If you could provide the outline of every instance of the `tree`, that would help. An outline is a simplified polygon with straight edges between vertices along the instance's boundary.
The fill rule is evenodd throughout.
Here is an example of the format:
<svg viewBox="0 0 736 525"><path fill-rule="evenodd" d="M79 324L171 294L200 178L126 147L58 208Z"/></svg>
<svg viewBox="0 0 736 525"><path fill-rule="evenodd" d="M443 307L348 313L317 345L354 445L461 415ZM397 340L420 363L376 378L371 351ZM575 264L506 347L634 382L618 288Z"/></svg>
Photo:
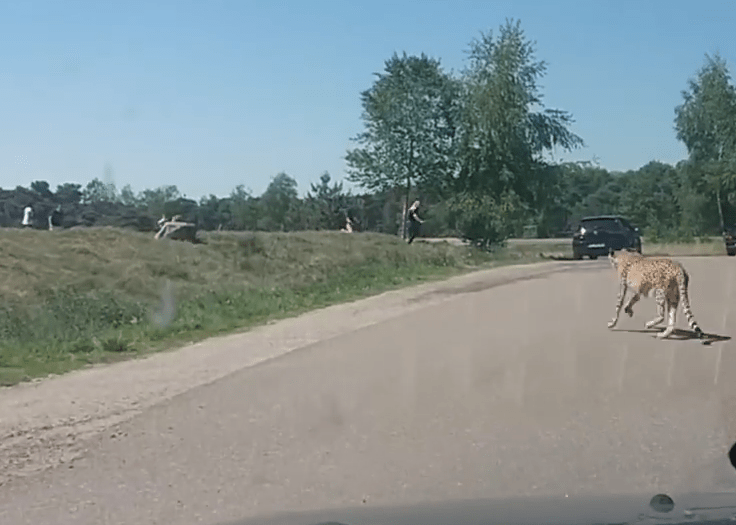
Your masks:
<svg viewBox="0 0 736 525"><path fill-rule="evenodd" d="M153 215L159 217L165 214L165 206L167 202L173 201L179 199L181 196L176 185L168 185L166 186L162 186L153 190L145 190L140 194L139 199L140 203L145 206L148 212Z"/></svg>
<svg viewBox="0 0 736 525"><path fill-rule="evenodd" d="M264 218L261 224L262 228L268 230L275 230L282 231L294 229L294 225L290 223L291 215L295 212L298 201L297 182L283 171L274 177L260 199L263 209Z"/></svg>
<svg viewBox="0 0 736 525"><path fill-rule="evenodd" d="M230 210L234 229L239 230L256 230L261 209L258 200L253 198L250 192L246 190L243 185L238 185L231 193L229 200L230 204Z"/></svg>
<svg viewBox="0 0 736 525"><path fill-rule="evenodd" d="M310 217L310 227L317 229L338 229L344 226L346 216L350 214L350 209L353 203L350 195L343 192L343 185L340 181L330 185L331 178L328 172L324 172L320 178L320 184L311 184L311 191L307 193L305 205L309 208L307 212Z"/></svg>
<svg viewBox="0 0 736 525"><path fill-rule="evenodd" d="M379 73L373 86L361 94L363 114L366 130L354 139L361 146L348 152L345 158L348 165L348 179L367 189L383 191L405 186L405 207L408 207L412 184L419 181L426 187L439 192L443 191L447 173L452 170L456 112L459 89L458 83L442 71L439 61L425 56L407 56L405 52L401 57L396 54L386 61L384 73Z"/></svg>
<svg viewBox="0 0 736 525"><path fill-rule="evenodd" d="M52 198L53 194L50 190L49 182L45 181L35 181L31 183L31 190L37 193L41 198L48 199Z"/></svg>
<svg viewBox="0 0 736 525"><path fill-rule="evenodd" d="M543 158L545 152L557 147L569 150L584 145L583 140L567 128L573 122L570 113L555 109L543 109L542 98L537 82L546 70L546 63L535 59L534 43L527 40L518 22L507 21L500 27L498 39L494 39L490 31L471 42L469 53L470 63L463 76L463 99L458 141L459 169L453 183L457 196L453 205L462 215L465 203L471 203L475 216L506 218L516 217L516 221L525 221L524 216L539 213L548 205L554 183L554 170L550 170ZM489 236L508 229L495 227L489 219L487 232ZM474 235L479 235L483 228L474 222ZM489 238L477 240L482 244L498 240ZM489 208L479 214L478 210L484 207ZM496 207L503 208L503 213L497 212Z"/></svg>
<svg viewBox="0 0 736 525"><path fill-rule="evenodd" d="M76 205L81 201L82 196L81 185L73 183L65 183L57 186L55 196L56 200L61 204Z"/></svg>
<svg viewBox="0 0 736 525"><path fill-rule="evenodd" d="M120 195L120 200L124 205L129 206L139 206L141 199L137 197L134 193L130 184L126 184L121 190Z"/></svg>
<svg viewBox="0 0 736 525"><path fill-rule="evenodd" d="M625 216L642 230L649 240L658 239L670 239L676 237L680 226L681 213L677 201L679 190L679 177L677 171L673 166L656 161L652 161L635 171L626 172L619 177L623 190L618 193L619 197L618 212Z"/></svg>
<svg viewBox="0 0 736 525"><path fill-rule="evenodd" d="M116 192L114 184L110 183L104 183L97 178L95 178L88 183L82 193L82 202L86 204L101 202L114 202L116 199Z"/></svg>
<svg viewBox="0 0 736 525"><path fill-rule="evenodd" d="M722 201L722 191L733 191L736 186L736 89L730 82L730 76L726 62L717 54L711 58L707 53L705 63L698 72L696 78L689 80L687 89L682 92L684 102L675 108L675 127L678 139L682 141L688 149L690 169L698 173L701 187L715 195L721 229L725 226Z"/></svg>
<svg viewBox="0 0 736 525"><path fill-rule="evenodd" d="M220 199L216 196L211 194L208 197L202 196L198 204L198 223L202 229L209 230L215 230L222 226L226 226L230 216L226 214L224 209L226 199Z"/></svg>

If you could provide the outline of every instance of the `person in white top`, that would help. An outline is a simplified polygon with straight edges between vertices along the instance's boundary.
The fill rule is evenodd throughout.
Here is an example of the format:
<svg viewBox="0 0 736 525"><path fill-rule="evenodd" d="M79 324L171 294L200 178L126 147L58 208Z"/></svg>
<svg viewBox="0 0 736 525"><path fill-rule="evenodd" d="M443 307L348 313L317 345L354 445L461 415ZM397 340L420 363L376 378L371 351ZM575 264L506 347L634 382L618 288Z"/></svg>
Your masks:
<svg viewBox="0 0 736 525"><path fill-rule="evenodd" d="M29 205L25 207L24 212L22 223L23 227L30 227L32 226L32 222L33 212L32 207Z"/></svg>
<svg viewBox="0 0 736 525"><path fill-rule="evenodd" d="M353 231L352 222L349 217L346 217L346 222L345 227L340 230L343 232L352 233Z"/></svg>

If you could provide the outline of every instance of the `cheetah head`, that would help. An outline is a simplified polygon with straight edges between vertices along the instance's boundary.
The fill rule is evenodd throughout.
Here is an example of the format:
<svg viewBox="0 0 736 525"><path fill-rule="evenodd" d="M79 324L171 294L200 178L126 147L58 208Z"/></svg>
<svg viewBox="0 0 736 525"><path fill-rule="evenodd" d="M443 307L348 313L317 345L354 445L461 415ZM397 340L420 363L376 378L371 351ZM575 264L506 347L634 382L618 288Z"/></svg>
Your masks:
<svg viewBox="0 0 736 525"><path fill-rule="evenodd" d="M612 265L613 267L617 269L618 267L618 260L612 247L609 251L608 255L609 261Z"/></svg>

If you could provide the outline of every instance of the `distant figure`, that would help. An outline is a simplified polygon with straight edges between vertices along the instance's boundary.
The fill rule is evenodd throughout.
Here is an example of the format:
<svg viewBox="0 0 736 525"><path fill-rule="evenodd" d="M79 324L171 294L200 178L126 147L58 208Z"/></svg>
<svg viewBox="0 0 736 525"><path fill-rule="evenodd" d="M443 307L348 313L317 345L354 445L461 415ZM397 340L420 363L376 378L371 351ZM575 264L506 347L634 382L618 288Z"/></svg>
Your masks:
<svg viewBox="0 0 736 525"><path fill-rule="evenodd" d="M24 212L22 223L23 228L27 228L32 227L32 224L33 210L30 204L25 207Z"/></svg>
<svg viewBox="0 0 736 525"><path fill-rule="evenodd" d="M59 205L54 209L48 217L49 229L51 231L53 230L54 222L57 226L61 226L61 206Z"/></svg>
<svg viewBox="0 0 736 525"><path fill-rule="evenodd" d="M353 231L352 222L349 217L346 217L346 223L344 228L340 230L343 232L352 233Z"/></svg>
<svg viewBox="0 0 736 525"><path fill-rule="evenodd" d="M416 200L407 211L407 215L409 222L409 237L408 244L411 244L420 231L420 226L424 221L418 216L417 212L420 205L420 201Z"/></svg>

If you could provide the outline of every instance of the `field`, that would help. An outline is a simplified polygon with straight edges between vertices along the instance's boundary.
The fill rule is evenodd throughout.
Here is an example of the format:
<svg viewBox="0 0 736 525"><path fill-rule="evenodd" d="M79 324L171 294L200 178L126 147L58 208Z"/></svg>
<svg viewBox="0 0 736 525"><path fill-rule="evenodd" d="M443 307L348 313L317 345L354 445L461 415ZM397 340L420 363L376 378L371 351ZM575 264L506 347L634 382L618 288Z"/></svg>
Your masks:
<svg viewBox="0 0 736 525"><path fill-rule="evenodd" d="M94 228L83 230L46 231L3 229L0 247L0 297L0 384L6 385L82 367L124 359L171 348L220 333L246 329L276 319L431 279L440 279L479 268L569 257L569 240L514 240L490 255L464 246L458 240L419 242L409 246L394 236L370 233L346 234L339 232L252 233L223 232L203 234L204 244L154 240L152 236L113 228ZM645 245L645 253L719 254L724 251L722 243L708 242L699 244L659 246Z"/></svg>

